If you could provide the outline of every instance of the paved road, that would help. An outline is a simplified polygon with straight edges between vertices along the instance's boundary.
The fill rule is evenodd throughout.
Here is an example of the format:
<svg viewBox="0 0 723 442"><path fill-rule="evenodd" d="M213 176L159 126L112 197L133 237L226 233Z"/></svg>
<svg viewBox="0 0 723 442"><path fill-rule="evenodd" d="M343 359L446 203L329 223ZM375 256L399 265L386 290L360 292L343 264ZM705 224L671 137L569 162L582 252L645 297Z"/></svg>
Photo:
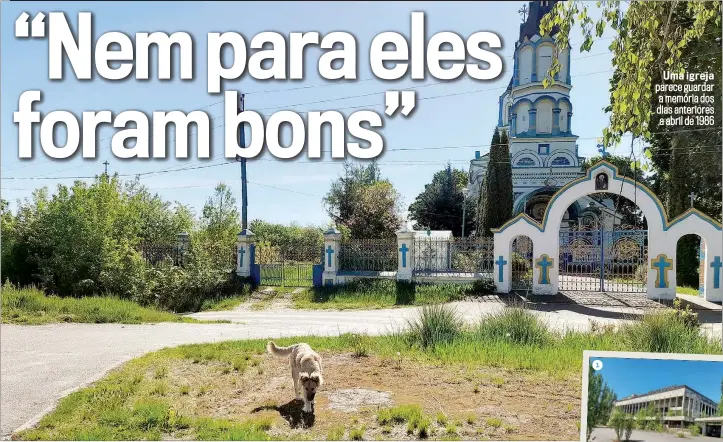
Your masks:
<svg viewBox="0 0 723 442"><path fill-rule="evenodd" d="M164 323L152 325L88 324L56 324L40 326L2 325L0 347L1 389L0 402L1 430L4 437L52 409L60 398L100 378L109 370L128 360L157 349L189 343L211 342L224 340L307 335L331 335L351 331L379 334L404 324L404 320L415 314L415 308L368 311L305 311L286 309L267 311L252 311L243 309L227 312L205 312L191 315L195 318L232 320L233 324L198 324ZM538 313L557 329L569 328L584 329L588 327L591 314L600 322L608 323L621 321L641 311L629 308L595 308L576 305L556 305ZM481 313L501 309L505 305L500 302L463 302L454 304L467 320L476 320ZM715 333L720 337L720 323Z"/></svg>
<svg viewBox="0 0 723 442"><path fill-rule="evenodd" d="M638 430L634 430L631 436L631 440L637 442L678 442L682 440L687 440L681 438L677 435L677 431L673 429L670 433L663 433ZM612 442L616 440L616 438L614 430L610 428L595 428L592 433L590 440L594 442ZM688 440L692 440L696 442L720 442L722 438L717 438L702 436L692 437L686 432Z"/></svg>

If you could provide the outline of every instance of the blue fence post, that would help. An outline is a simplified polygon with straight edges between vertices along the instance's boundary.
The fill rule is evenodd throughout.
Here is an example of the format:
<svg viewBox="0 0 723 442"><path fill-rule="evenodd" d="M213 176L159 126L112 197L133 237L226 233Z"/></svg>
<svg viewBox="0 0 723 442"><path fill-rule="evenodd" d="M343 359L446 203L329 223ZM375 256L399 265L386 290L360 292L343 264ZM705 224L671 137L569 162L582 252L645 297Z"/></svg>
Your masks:
<svg viewBox="0 0 723 442"><path fill-rule="evenodd" d="M260 279L260 265L255 263L255 253L256 245L251 243L250 250L250 276L253 284L258 285L261 283Z"/></svg>

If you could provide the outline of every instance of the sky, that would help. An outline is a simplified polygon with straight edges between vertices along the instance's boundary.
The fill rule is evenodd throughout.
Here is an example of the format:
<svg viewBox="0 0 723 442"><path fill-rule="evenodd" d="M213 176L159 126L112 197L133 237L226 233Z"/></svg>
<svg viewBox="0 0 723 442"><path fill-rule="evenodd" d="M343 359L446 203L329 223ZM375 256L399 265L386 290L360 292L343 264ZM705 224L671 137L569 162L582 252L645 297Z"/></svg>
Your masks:
<svg viewBox="0 0 723 442"><path fill-rule="evenodd" d="M346 115L360 106L379 112L384 118L385 151L378 159L383 177L388 178L402 196L404 210L447 162L467 171L477 149L486 152L498 117L498 98L511 78L513 52L521 18L517 11L525 2L348 2L292 2L286 3L232 2L2 2L0 34L2 74L0 90L0 194L15 209L17 199L29 197L36 187L48 186L52 192L59 183L71 185L75 177L87 177L102 173L107 159L110 173L132 176L141 173L141 182L165 199L189 205L198 213L218 182L228 183L240 204L240 164L235 163L157 174L157 170L212 165L223 162L222 95L209 95L206 90L206 33L230 31L242 32L248 45L253 35L263 31L289 32L318 31L321 35L340 30L353 34L357 41L359 82L329 82L318 75L316 65L322 50L311 48L306 55L304 81L258 81L248 76L224 86L246 92L246 108L268 114L281 110L308 111L339 110ZM18 160L17 127L13 122L19 96L28 89L41 89L44 102L34 105L41 113L63 109L78 115L87 110L110 110L114 115L124 110L159 111L206 111L212 119L212 160L199 160L192 149L191 159L119 159L110 152L110 138L116 131L109 126L99 129L96 159L86 160L77 155L65 160L49 159L37 145L32 160ZM194 36L196 73L194 81L108 81L96 76L92 81L78 81L67 67L64 81L48 81L47 39L14 39L14 22L24 10L33 16L38 12L64 11L73 27L81 10L93 12L93 33L95 38L108 31L137 32L187 32ZM452 31L465 38L478 31L494 31L502 40L503 74L491 82L467 78L438 84L435 78L415 82L407 77L392 83L373 78L367 55L373 37L383 31L394 31L409 36L411 13L425 11L427 37L441 31ZM342 170L342 163L327 156L321 160L308 160L303 153L295 160L279 160L267 153L248 161L248 218L281 223L328 224L321 199ZM597 156L596 142L608 120L602 109L608 104L608 82L612 74L609 46L613 34L609 30L585 53L578 52L581 37L577 28L572 34L572 128L578 139L580 156ZM383 116L384 90L417 86L417 106L409 118ZM626 139L614 154L630 153ZM28 180L23 177L40 177L52 179Z"/></svg>
<svg viewBox="0 0 723 442"><path fill-rule="evenodd" d="M689 361L681 360L612 358L590 358L591 362L599 359L604 365L600 371L609 387L613 389L619 399L635 394L643 394L653 390L676 385L686 385L717 402L721 399L721 380L723 376L723 361Z"/></svg>

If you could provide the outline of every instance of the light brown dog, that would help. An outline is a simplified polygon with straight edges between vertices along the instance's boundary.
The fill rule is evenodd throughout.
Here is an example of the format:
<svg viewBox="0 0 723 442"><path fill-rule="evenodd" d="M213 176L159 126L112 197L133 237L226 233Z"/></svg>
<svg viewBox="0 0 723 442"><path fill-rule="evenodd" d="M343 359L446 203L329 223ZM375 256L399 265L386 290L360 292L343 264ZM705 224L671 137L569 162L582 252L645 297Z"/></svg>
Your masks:
<svg viewBox="0 0 723 442"><path fill-rule="evenodd" d="M303 412L313 412L312 406L314 402L315 395L319 387L323 384L322 367L322 359L308 344L304 343L295 344L287 347L279 347L271 340L267 345L267 351L271 354L278 357L289 357L294 385L294 391L297 400L303 398L300 394L300 384L303 388L304 392L303 399L304 403Z"/></svg>

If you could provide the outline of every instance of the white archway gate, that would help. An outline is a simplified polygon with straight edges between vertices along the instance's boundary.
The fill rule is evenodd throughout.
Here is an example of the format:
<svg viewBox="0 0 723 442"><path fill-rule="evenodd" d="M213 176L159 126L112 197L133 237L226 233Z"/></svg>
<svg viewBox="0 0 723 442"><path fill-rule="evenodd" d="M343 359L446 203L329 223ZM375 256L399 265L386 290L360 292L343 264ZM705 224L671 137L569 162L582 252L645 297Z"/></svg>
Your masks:
<svg viewBox="0 0 723 442"><path fill-rule="evenodd" d="M646 218L648 227L646 267L647 271L646 279L647 297L651 299L674 299L676 294L676 277L675 273L676 247L679 237L688 234L698 234L705 244L704 296L707 301L723 302L723 247L721 243L721 223L692 208L672 221L668 220L663 205L651 190L629 178L620 176L616 167L608 162L602 161L590 168L586 175L565 185L550 200L541 223L536 222L524 214L520 214L494 231L495 243L495 283L499 292L507 294L511 289L512 240L519 235L525 235L533 241L533 278L532 291L536 294L556 294L559 290L559 262L560 250L559 233L563 216L568 207L580 198L596 193L606 192L620 195L636 202Z"/></svg>

